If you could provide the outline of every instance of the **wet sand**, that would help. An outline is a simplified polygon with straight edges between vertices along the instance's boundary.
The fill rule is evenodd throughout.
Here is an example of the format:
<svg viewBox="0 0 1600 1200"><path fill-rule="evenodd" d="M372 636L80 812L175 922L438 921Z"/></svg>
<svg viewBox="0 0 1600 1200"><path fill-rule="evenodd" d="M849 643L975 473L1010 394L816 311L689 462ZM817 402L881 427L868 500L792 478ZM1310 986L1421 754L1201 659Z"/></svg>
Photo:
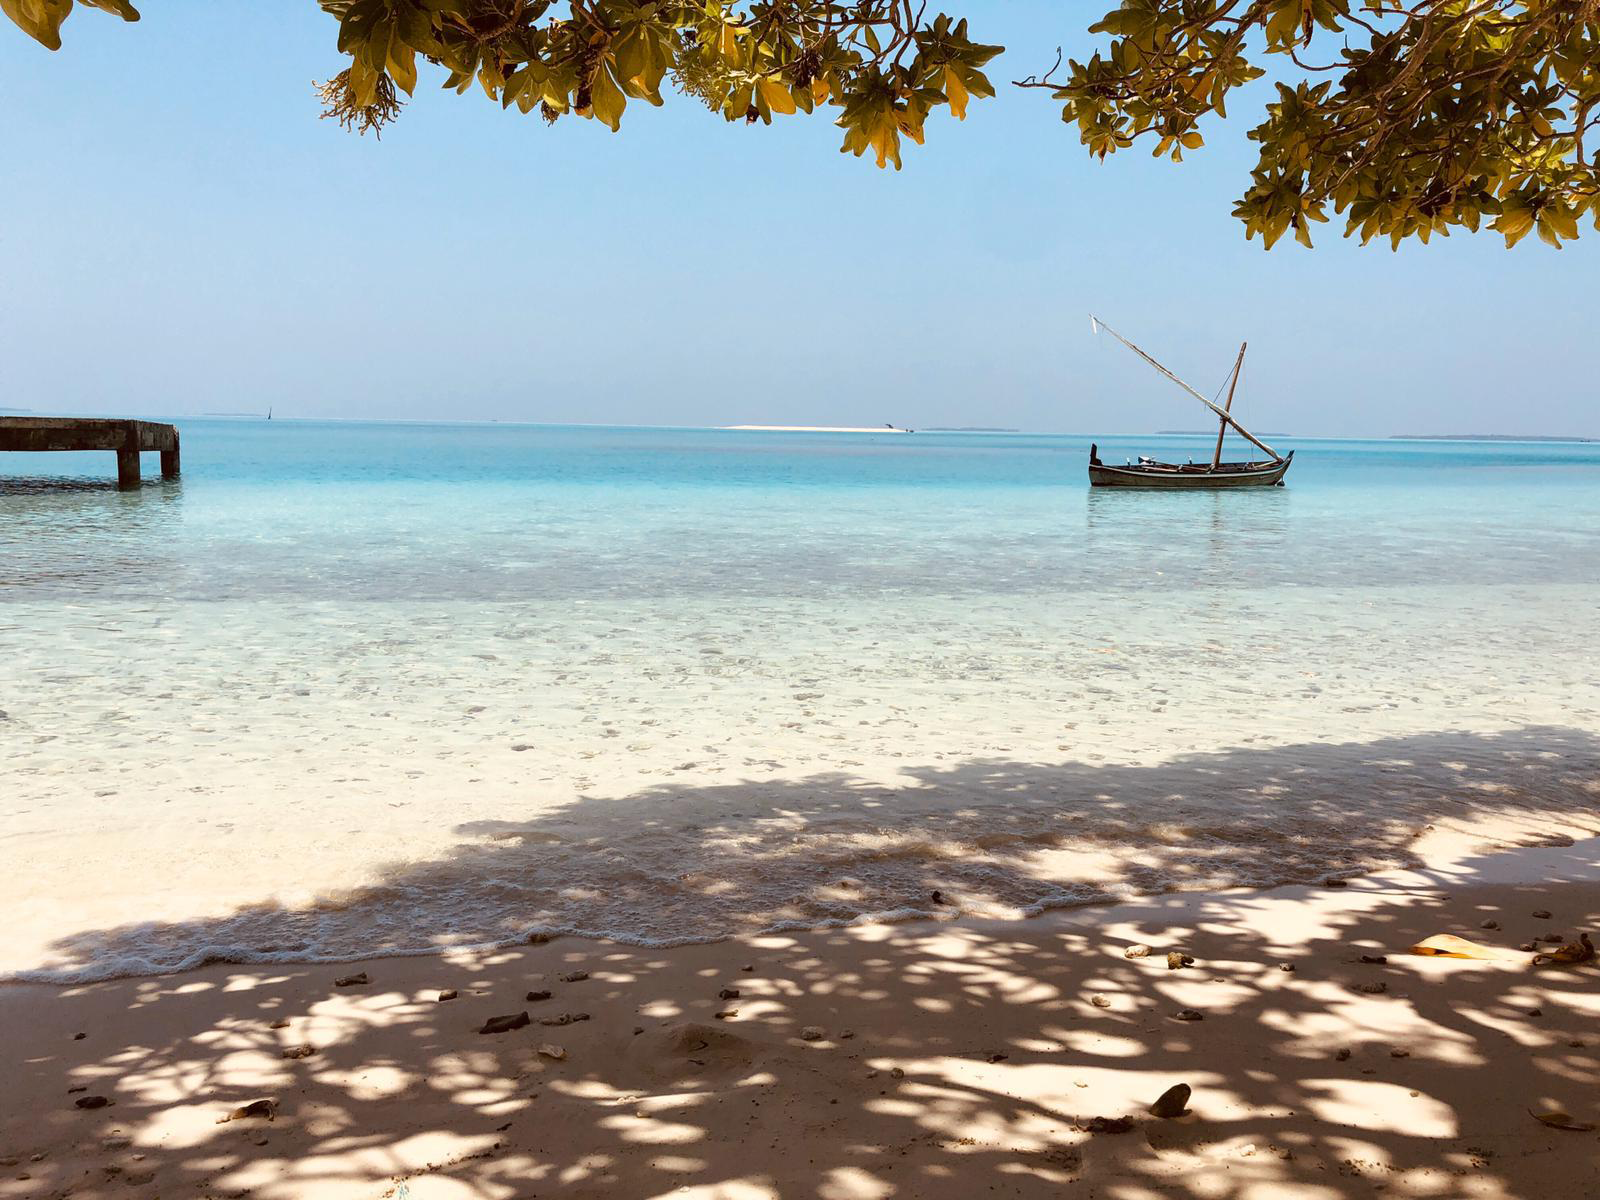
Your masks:
<svg viewBox="0 0 1600 1200"><path fill-rule="evenodd" d="M496 952L308 966L212 965L180 975L67 987L11 983L0 988L0 1198L248 1196L284 1200L691 1196L852 1198L1010 1196L1316 1198L1373 1195L1571 1200L1600 1193L1598 1135L1548 1128L1529 1113L1563 1108L1580 1122L1600 1123L1600 975L1595 965L1530 969L1524 956L1494 962L1429 959L1401 953L1422 936L1448 932L1511 948L1552 931L1570 936L1600 923L1600 839L1356 877L1346 886L1182 894L1010 923L963 919L760 936L662 951L568 938ZM1176 1082L1193 1087L1187 1116L1159 1120L1144 1109ZM531 1024L504 1034L477 1033L486 1018L527 1011ZM218 1120L255 1099L275 1102L275 1119ZM1168 969L1169 949L1193 955L1192 967ZM1149 957L1124 957L1132 943L1152 946ZM362 971L366 985L334 983Z"/></svg>

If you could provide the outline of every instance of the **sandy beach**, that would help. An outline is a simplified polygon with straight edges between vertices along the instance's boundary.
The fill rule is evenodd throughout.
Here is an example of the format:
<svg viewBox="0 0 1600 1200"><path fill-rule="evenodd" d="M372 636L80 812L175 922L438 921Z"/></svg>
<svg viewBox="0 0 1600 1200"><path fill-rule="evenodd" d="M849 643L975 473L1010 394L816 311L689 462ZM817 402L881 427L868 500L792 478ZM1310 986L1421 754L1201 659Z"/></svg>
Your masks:
<svg viewBox="0 0 1600 1200"><path fill-rule="evenodd" d="M219 963L179 975L67 987L12 983L0 989L0 1065L7 1081L0 1118L0 1197L251 1196L267 1200L566 1196L859 1198L1009 1196L1311 1198L1368 1195L1576 1200L1600 1189L1597 1134L1549 1127L1532 1114L1563 1110L1578 1124L1600 1123L1600 974L1594 965L1532 967L1517 947L1550 934L1572 937L1600 921L1600 838L1359 877L1344 886L1173 895L1019 922L931 921L747 938L662 951L568 938L497 952L260 969ZM1404 953L1417 940L1444 932L1507 948L1504 961L1427 958ZM1147 1106L1179 1082L1193 1088L1186 1115L1158 1119ZM478 1032L489 1018L527 1013L531 1023L497 1035ZM272 1116L226 1117L261 1100ZM1192 966L1169 968L1168 952L1193 956Z"/></svg>

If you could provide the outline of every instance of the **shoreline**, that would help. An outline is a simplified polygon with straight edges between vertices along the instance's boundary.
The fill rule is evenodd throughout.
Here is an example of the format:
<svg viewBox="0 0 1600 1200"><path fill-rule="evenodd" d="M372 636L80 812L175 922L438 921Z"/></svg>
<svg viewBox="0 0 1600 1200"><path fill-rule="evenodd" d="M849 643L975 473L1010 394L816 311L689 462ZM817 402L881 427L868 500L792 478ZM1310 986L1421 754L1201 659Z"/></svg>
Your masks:
<svg viewBox="0 0 1600 1200"><path fill-rule="evenodd" d="M1552 968L1398 955L1418 938L1444 932L1509 946L1554 929L1570 936L1600 920L1600 838L1565 846L1513 849L1357 877L1344 886L1171 893L1006 922L958 919L766 935L663 949L567 938L489 952L306 965L211 965L183 973L76 986L0 984L0 1059L11 1082L0 1106L0 1198L148 1194L269 1197L652 1196L668 1192L704 1197L1051 1195L1075 1181L1109 1197L1117 1188L1258 1197L1405 1195L1582 1197L1596 1188L1595 1134L1549 1129L1527 1111L1561 1107L1579 1121L1599 1122L1596 966ZM1194 1088L1189 1116L1161 1121L1142 1110L1177 1081ZM487 1017L528 1011L532 1025L496 1036L475 1032ZM257 1098L276 1101L276 1119L217 1120ZM1131 1119L1127 1133L1091 1132L1094 1117ZM1195 955L1192 968L1167 970L1168 948ZM74 1101L92 1094L113 1102L85 1112ZM366 986L335 987L333 980L365 971ZM1132 942L1151 945L1149 958L1123 957Z"/></svg>

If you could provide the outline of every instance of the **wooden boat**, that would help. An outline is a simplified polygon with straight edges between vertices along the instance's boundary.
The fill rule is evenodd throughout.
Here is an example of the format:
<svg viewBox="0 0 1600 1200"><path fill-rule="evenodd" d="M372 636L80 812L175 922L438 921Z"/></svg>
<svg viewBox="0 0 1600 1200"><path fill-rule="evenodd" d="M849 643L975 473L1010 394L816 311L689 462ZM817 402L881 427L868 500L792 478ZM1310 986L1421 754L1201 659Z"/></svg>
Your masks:
<svg viewBox="0 0 1600 1200"><path fill-rule="evenodd" d="M1090 445L1089 480L1094 487L1167 488L1198 489L1283 486L1283 478L1293 460L1293 450L1282 456L1247 430L1230 413L1248 343L1242 344L1228 381L1226 402L1220 407L1178 377L1135 344L1092 315L1092 326L1097 332L1102 328L1219 416L1219 429L1213 459L1209 464L1169 464L1142 456L1138 462L1116 466L1100 462L1096 445ZM1264 460L1225 463L1221 459L1225 436L1230 428L1270 457Z"/></svg>
<svg viewBox="0 0 1600 1200"><path fill-rule="evenodd" d="M1089 472L1091 485L1101 487L1186 488L1225 488L1259 486L1280 486L1293 457L1293 450L1280 459L1255 462L1217 463L1213 465L1175 465L1148 461L1132 466L1112 466L1100 462L1092 445Z"/></svg>

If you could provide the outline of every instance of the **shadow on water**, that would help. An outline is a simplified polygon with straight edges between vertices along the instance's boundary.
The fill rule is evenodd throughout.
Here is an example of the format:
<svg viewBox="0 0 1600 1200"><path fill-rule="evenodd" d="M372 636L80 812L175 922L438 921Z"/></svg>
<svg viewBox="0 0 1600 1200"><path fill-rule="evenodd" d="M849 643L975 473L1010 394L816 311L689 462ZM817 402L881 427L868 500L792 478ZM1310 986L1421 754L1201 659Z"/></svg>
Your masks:
<svg viewBox="0 0 1600 1200"><path fill-rule="evenodd" d="M1562 1197L1570 1155L1586 1156L1593 1181L1593 1138L1539 1127L1523 1110L1545 1102L1580 1108L1600 1084L1593 1034L1593 968L1533 977L1466 963L1445 979L1421 975L1403 959L1361 965L1344 910L1292 940L1236 900L1168 894L1134 908L1133 934L1198 955L1201 969L1170 976L1158 957L1131 961L1091 922L954 923L760 937L739 946L661 950L569 939L499 950L471 963L432 961L373 970L373 987L320 1025L315 1057L281 1062L280 1049L307 1035L270 1026L333 996L334 967L212 965L187 975L66 988L35 1009L34 1028L2 1020L15 1115L3 1128L8 1151L70 1145L29 1166L36 1195L126 1195L106 1166L135 1169L107 1131L134 1136L137 1178L167 1195L390 1196L401 1181L411 1197L654 1196L689 1187L702 1197L1056 1196L1074 1182L1109 1200L1171 1195L1223 1199L1391 1194ZM1570 874L1600 870L1600 848L1558 836L1557 813L1595 832L1600 739L1560 728L1489 737L1443 734L1370 744L1230 751L1144 769L973 762L912 772L998 814L1123 809L1098 835L1123 882L1205 854L1244 829L1260 866L1301 855L1305 868L1354 856L1404 859L1422 827L1453 821L1508 820ZM741 844L672 812L705 789L663 787L619 801L582 800L555 815L463 827L480 841L443 860L394 868L382 889L389 897L530 871L582 821L598 857L610 828L650 821L715 843L724 871L704 886L765 891L774 864L760 838ZM830 776L753 793L744 818L781 815L792 832L857 819L876 791ZM1351 888L1375 951L1439 930L1445 895L1360 880ZM1196 1086L1195 1114L1116 1137L1082 1130L1131 1072L1150 1096L1179 1077ZM1038 884L1018 841L910 861L908 880L924 894L975 855L993 886ZM559 988L549 1010L582 1005L591 1021L485 1039L473 1031L487 1015L525 1009L524 987ZM232 1080L222 1061L276 1078L277 1122L212 1125L211 1118L261 1095ZM1345 1010L1358 983L1381 982L1410 1056L1391 1057L1394 1029L1351 1029ZM1541 889L1505 887L1503 940L1530 936ZM1161 830L1206 794L1228 798L1226 826ZM1174 1023L1175 992L1214 976L1204 1025ZM167 1143L152 1133L168 1110L194 1104L207 1118ZM910 792L876 821L903 826L935 820ZM227 940L228 918L170 927L172 938ZM70 1085L113 1096L117 1107L92 1114L73 1110ZM716 1022L718 986L741 988L738 1019ZM795 1036L807 1024L856 1035L807 1046ZM1455 892L1490 877L1471 861L1448 879ZM1600 911L1563 911L1560 928L1592 928ZM564 1063L539 1058L533 1048L553 1039L569 1051ZM461 989L454 1005L434 1003L437 987ZM1509 1098L1480 1112L1486 1085ZM586 983L555 983L558 973L582 969ZM1333 1029L1354 1056L1333 1060ZM1105 1010L1086 1002L1091 990L1114 998ZM796 1112L794 1095L823 1094ZM1291 989L1275 962L1295 967ZM5 988L0 1006L29 990Z"/></svg>
<svg viewBox="0 0 1600 1200"><path fill-rule="evenodd" d="M0 589L84 585L86 594L102 583L136 584L142 581L158 581L182 562L183 552L175 545L177 526L182 519L183 479L146 475L139 488L119 489L115 479L54 476L0 478L0 560L6 567L0 574Z"/></svg>

